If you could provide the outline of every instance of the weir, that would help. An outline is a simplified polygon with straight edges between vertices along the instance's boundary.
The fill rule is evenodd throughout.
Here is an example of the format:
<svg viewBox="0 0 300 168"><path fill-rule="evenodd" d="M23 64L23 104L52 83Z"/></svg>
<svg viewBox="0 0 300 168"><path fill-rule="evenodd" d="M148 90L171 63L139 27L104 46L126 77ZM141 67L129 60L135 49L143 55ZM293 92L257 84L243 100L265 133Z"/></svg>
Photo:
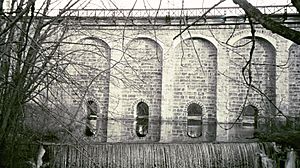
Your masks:
<svg viewBox="0 0 300 168"><path fill-rule="evenodd" d="M267 150L272 149L271 145L266 143L256 143L251 143L170 143L166 144L160 143L110 143L91 145L60 145L48 144L44 145L51 163L53 167L67 168L68 167L83 167L128 168L152 168L156 167L165 168L189 168L193 167L202 168L214 168L218 167L223 168L248 168L263 167L260 156L265 154ZM263 163L267 165L271 163Z"/></svg>

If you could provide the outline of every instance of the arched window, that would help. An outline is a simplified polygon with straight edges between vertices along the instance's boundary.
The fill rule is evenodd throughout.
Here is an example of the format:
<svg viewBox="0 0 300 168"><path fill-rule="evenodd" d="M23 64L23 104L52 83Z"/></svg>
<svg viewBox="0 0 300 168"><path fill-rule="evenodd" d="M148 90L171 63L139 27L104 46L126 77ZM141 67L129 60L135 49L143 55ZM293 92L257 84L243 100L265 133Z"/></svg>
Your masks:
<svg viewBox="0 0 300 168"><path fill-rule="evenodd" d="M136 127L136 132L137 136L142 137L146 136L148 132L149 115L149 108L147 104L143 102L139 102L137 105L137 110Z"/></svg>
<svg viewBox="0 0 300 168"><path fill-rule="evenodd" d="M196 138L201 136L202 134L202 107L199 105L195 103L193 103L189 105L187 110L188 114L187 119L187 135L192 138Z"/></svg>
<svg viewBox="0 0 300 168"><path fill-rule="evenodd" d="M247 126L257 128L257 122L258 114L258 110L255 106L251 105L246 106L243 110L243 120L242 124L243 126Z"/></svg>
<svg viewBox="0 0 300 168"><path fill-rule="evenodd" d="M97 117L98 119L97 113L98 109L97 105L93 100L92 102L91 100L86 103L87 111L87 119L86 128L85 132L86 136L92 136L96 134L97 128Z"/></svg>

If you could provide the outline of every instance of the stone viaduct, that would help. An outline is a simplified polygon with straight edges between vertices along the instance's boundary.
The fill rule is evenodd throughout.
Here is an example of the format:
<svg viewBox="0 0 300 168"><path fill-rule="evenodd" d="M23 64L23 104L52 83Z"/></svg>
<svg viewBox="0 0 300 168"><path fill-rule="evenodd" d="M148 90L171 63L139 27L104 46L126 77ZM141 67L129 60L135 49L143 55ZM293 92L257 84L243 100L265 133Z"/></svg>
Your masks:
<svg viewBox="0 0 300 168"><path fill-rule="evenodd" d="M230 127L232 122L240 125L238 129L243 129L242 134L257 127L257 123L264 122L265 118L271 117L276 115L280 116L274 105L280 109L285 115L295 117L299 116L300 104L300 48L290 41L275 34L255 23L255 48L251 64L251 77L254 87L248 88L244 78L249 81L248 66L243 77L242 70L248 61L251 47L251 31L248 19L239 8L218 8L213 10L204 18L198 18L206 9L174 10L72 10L68 19L68 37L61 49L62 55L66 55L74 63L67 67L70 74L75 80L79 87L67 87L69 94L63 95L63 100L73 112L78 122L76 127L79 134L96 142L138 142L201 141L230 140L233 135L222 127ZM299 29L299 17L293 15L293 7L260 7L267 14L272 14L276 20L296 29ZM198 19L196 24L174 39L186 26ZM93 131L93 123L96 127Z"/></svg>

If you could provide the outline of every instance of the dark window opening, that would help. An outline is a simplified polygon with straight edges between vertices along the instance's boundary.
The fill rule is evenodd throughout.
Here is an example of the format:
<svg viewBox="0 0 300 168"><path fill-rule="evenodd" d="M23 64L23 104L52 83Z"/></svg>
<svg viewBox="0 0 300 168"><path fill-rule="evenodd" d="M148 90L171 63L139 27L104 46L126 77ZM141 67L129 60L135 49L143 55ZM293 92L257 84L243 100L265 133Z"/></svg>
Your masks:
<svg viewBox="0 0 300 168"><path fill-rule="evenodd" d="M97 128L97 117L98 119L97 112L98 108L96 103L93 101L88 101L86 105L87 107L87 120L85 132L86 136L92 136L96 134Z"/></svg>
<svg viewBox="0 0 300 168"><path fill-rule="evenodd" d="M193 103L189 105L187 110L188 112L188 116L202 116L202 107L199 105L195 103Z"/></svg>
<svg viewBox="0 0 300 168"><path fill-rule="evenodd" d="M255 106L251 105L246 106L243 110L243 120L242 125L248 127L246 126L253 127L256 129L258 124L257 122L258 118L258 110Z"/></svg>
<svg viewBox="0 0 300 168"><path fill-rule="evenodd" d="M145 137L146 136L148 132L149 116L149 108L147 104L143 102L139 102L137 106L137 110L136 127L136 132L137 136L141 137Z"/></svg>
<svg viewBox="0 0 300 168"><path fill-rule="evenodd" d="M195 103L193 103L189 105L187 111L188 111L187 122L187 135L192 138L196 138L202 136L202 107L199 105Z"/></svg>
<svg viewBox="0 0 300 168"><path fill-rule="evenodd" d="M87 112L89 116L91 114L96 115L97 113L97 104L93 101L88 101L87 104Z"/></svg>

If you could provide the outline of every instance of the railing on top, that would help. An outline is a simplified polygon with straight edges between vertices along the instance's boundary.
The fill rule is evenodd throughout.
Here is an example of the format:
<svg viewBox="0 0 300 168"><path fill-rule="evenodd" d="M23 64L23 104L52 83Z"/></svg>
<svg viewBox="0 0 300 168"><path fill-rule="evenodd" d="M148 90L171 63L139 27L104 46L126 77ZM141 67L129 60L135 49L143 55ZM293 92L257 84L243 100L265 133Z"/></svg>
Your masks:
<svg viewBox="0 0 300 168"><path fill-rule="evenodd" d="M69 10L64 14L65 16L86 17L133 17L140 18L149 17L164 17L168 16L173 17L180 17L184 16L195 17L203 15L210 8L194 8L180 9L175 9L73 9ZM278 5L276 6L257 6L258 9L264 14L284 15L285 14L298 14L297 9L293 6L287 5L283 6ZM238 16L246 14L243 9L238 7L219 7L211 10L206 16Z"/></svg>

